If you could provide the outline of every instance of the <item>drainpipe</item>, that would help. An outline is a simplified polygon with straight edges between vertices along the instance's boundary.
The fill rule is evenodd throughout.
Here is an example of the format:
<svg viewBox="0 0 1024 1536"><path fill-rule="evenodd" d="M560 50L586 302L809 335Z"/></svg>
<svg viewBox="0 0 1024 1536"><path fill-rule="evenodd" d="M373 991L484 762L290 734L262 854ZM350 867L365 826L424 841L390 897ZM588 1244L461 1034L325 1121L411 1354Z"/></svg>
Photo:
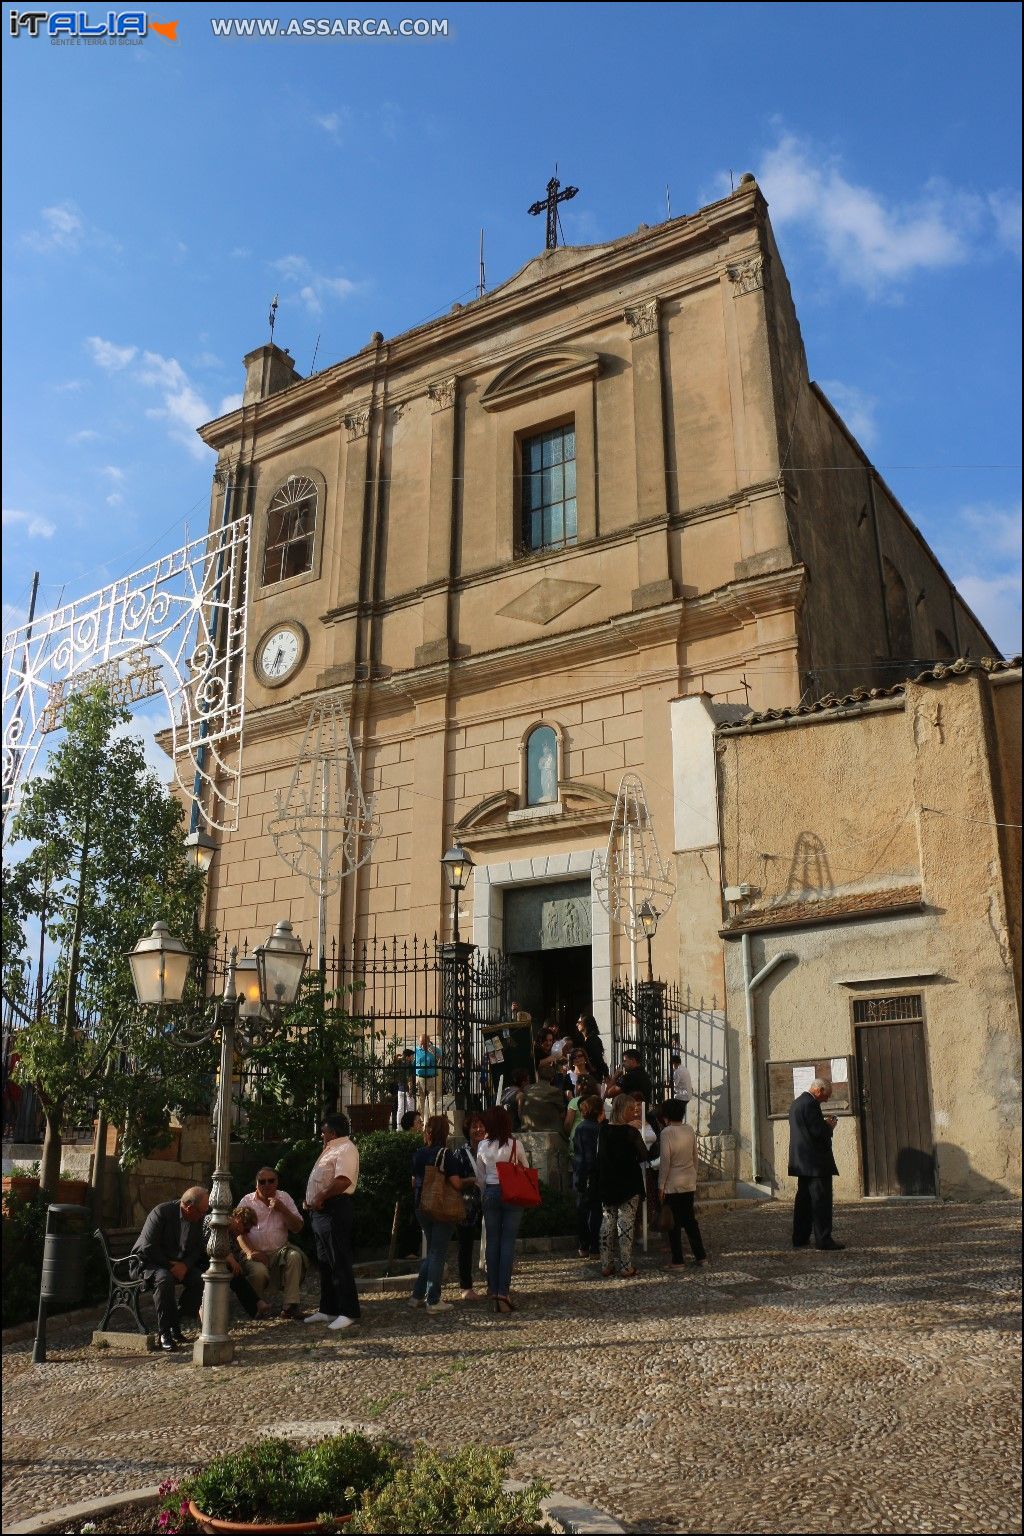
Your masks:
<svg viewBox="0 0 1024 1536"><path fill-rule="evenodd" d="M756 1035L754 1005L754 995L757 989L779 965L788 960L796 961L798 957L794 951L783 951L771 959L755 974L751 974L752 959L750 933L745 931L741 938L745 1006L748 1047L748 1061L751 1138L751 1181L755 1184L760 1182L759 1150L760 1130L758 1111L758 1090L756 1064Z"/></svg>

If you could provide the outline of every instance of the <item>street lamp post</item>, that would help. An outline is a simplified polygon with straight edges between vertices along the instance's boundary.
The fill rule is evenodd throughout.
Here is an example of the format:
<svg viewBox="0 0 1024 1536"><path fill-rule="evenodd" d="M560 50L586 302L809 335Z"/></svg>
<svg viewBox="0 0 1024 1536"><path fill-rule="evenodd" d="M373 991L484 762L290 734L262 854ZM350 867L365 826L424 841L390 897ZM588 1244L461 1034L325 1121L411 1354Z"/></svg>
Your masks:
<svg viewBox="0 0 1024 1536"><path fill-rule="evenodd" d="M637 1006L638 1042L642 1063L650 1078L652 1086L659 1092L666 1076L665 1051L665 983L654 979L652 955L652 944L661 915L648 898L641 905L637 913L647 948L647 979L637 985Z"/></svg>
<svg viewBox="0 0 1024 1536"><path fill-rule="evenodd" d="M209 1264L205 1273L201 1332L194 1345L193 1362L201 1366L225 1364L233 1358L234 1347L228 1335L230 1271L226 1262L230 1251L229 1221L232 1205L230 1182L230 1120L236 1034L242 1025L245 1043L250 1043L261 1023L279 1020L282 1010L296 1001L306 963L306 952L287 922L278 922L270 938L250 957L238 958L236 947L231 950L222 999L215 1001L210 1026L189 1038L189 1044L220 1035L220 1069L216 1106L216 1150L210 1202ZM138 1002L145 1007L180 1004L195 956L158 921L150 935L141 939L129 957Z"/></svg>
<svg viewBox="0 0 1024 1536"><path fill-rule="evenodd" d="M442 1033L441 1052L442 1070L450 1070L456 1108L466 1110L470 1107L472 1063L472 1026L470 1014L470 960L476 945L460 940L459 903L474 867L473 860L457 842L443 855L441 863L453 900L453 942L442 946Z"/></svg>
<svg viewBox="0 0 1024 1536"><path fill-rule="evenodd" d="M647 898L640 907L638 915L647 946L647 981L649 985L654 981L652 957L652 942L657 930L660 915L651 901Z"/></svg>

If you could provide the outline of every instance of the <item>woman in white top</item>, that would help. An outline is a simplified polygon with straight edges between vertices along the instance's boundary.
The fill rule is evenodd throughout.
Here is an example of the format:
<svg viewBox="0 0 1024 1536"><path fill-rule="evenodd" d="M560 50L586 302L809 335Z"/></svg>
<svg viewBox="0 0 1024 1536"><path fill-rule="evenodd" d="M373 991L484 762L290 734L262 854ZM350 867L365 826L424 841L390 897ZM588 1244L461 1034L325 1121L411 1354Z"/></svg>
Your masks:
<svg viewBox="0 0 1024 1536"><path fill-rule="evenodd" d="M671 1099L662 1108L661 1113L667 1123L660 1137L659 1196L667 1202L673 1214L673 1225L669 1233L673 1267L682 1267L683 1260L681 1231L685 1228L696 1266L705 1263L706 1255L694 1210L698 1163L697 1139L693 1129L684 1123L685 1106L679 1099Z"/></svg>
<svg viewBox="0 0 1024 1536"><path fill-rule="evenodd" d="M497 1168L499 1164L516 1161L528 1166L528 1159L524 1149L513 1136L511 1117L506 1109L495 1107L484 1112L483 1119L487 1134L476 1149L477 1180L481 1188L486 1238L486 1268L489 1297L493 1298L496 1312L509 1314L516 1309L508 1297L517 1236L524 1212L522 1207L503 1204Z"/></svg>

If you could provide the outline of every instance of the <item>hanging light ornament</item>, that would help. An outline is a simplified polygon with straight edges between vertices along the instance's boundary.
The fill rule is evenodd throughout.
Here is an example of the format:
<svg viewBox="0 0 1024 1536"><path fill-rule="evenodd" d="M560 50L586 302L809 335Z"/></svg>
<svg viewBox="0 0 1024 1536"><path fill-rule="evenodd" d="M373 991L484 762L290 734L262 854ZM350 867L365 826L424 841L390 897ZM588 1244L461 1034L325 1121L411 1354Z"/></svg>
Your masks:
<svg viewBox="0 0 1024 1536"><path fill-rule="evenodd" d="M369 860L380 825L371 800L364 797L347 720L333 701L316 705L311 712L290 784L283 801L278 791L276 810L268 828L279 856L317 892L319 904L319 957L325 956L326 924L325 899L339 889L343 879Z"/></svg>
<svg viewBox="0 0 1024 1536"><path fill-rule="evenodd" d="M675 876L661 857L642 782L638 776L627 773L620 782L605 855L594 854L592 874L593 885L604 908L633 942L644 935L643 910L648 903L662 916L675 896Z"/></svg>

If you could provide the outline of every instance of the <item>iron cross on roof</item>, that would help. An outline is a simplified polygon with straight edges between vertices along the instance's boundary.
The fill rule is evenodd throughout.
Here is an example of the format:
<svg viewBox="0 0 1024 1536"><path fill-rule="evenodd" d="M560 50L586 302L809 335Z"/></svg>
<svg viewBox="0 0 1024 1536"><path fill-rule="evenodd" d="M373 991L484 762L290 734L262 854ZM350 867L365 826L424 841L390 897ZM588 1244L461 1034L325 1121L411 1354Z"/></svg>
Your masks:
<svg viewBox="0 0 1024 1536"><path fill-rule="evenodd" d="M556 175L549 180L545 199L535 202L528 211L532 216L547 212L546 249L555 249L558 243L557 228L558 222L557 205L576 196L579 189L573 186L567 186L559 191L561 185Z"/></svg>

